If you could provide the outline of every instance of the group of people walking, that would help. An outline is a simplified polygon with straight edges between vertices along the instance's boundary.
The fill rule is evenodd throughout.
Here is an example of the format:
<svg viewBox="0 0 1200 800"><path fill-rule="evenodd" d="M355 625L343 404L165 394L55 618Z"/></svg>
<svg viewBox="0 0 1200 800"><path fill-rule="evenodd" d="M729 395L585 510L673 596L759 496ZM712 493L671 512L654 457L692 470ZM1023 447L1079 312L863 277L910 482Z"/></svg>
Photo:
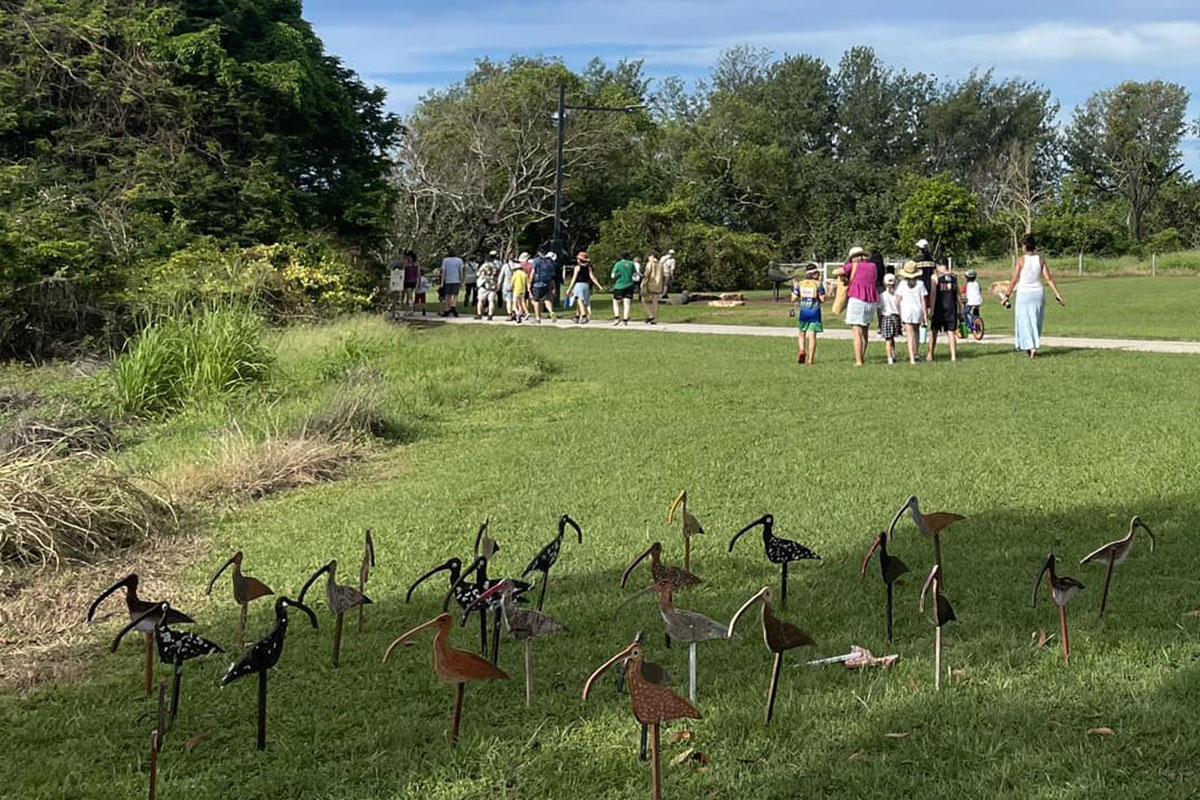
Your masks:
<svg viewBox="0 0 1200 800"><path fill-rule="evenodd" d="M532 256L527 251L504 259L493 249L482 262L465 260L452 251L442 261L437 275L440 316L458 316L459 297L464 294L463 305L469 310L473 305L475 318L493 320L501 304L508 320L519 323L531 320L540 325L544 311L551 321L557 321L556 307L565 287L568 306L573 307L575 323L586 324L592 320L592 290L606 291L586 251L578 252L573 264L560 269L555 251L548 247L540 247ZM613 326L629 324L633 297L639 297L646 315L644 323L657 325L659 303L668 296L674 277L676 265L675 250L669 250L661 259L651 250L643 261L624 252L608 272L612 285ZM421 272L415 253L409 250L391 271L390 290L399 297L400 312L411 314L421 305L423 314L429 282Z"/></svg>
<svg viewBox="0 0 1200 800"><path fill-rule="evenodd" d="M927 239L916 242L916 256L905 263L897 273L888 270L879 252L868 255L863 247L852 247L844 266L833 273L840 283L834 311L844 304L845 321L852 331L854 365L863 366L872 323L877 323L879 336L884 340L888 364L896 363L896 338L905 335L909 364L935 360L939 335L944 334L952 363L957 360L957 340L961 325L969 329L983 302L983 293L974 269L965 273L966 283L960 290L958 278L944 257L934 259ZM1017 259L1003 301L1007 308L1011 295L1016 294L1016 348L1034 357L1040 345L1045 303L1043 280L1050 286L1059 305L1066 305L1043 258L1037 253L1035 237L1030 233L1024 240L1024 254ZM817 334L823 330L821 307L828 295L820 277L820 268L812 263L803 278L793 279L792 300L798 324L798 364L814 364ZM920 342L928 345L923 356L918 353Z"/></svg>

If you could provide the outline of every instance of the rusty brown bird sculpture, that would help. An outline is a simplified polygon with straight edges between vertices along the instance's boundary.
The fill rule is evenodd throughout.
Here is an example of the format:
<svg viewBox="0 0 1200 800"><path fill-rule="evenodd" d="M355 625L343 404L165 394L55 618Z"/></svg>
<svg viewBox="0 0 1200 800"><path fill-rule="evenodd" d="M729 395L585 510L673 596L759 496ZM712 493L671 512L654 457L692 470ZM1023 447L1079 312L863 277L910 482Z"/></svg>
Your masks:
<svg viewBox="0 0 1200 800"><path fill-rule="evenodd" d="M912 494L899 509L896 513L887 531L888 539L892 538L896 526L906 511L910 512L911 518L921 534L933 540L935 563L939 568L939 581L944 580L943 573L940 540L940 535L943 530L956 522L963 520L964 516L949 512L939 512L923 513L920 508L918 498Z"/></svg>
<svg viewBox="0 0 1200 800"><path fill-rule="evenodd" d="M464 686L470 682L501 679L506 680L510 677L503 671L480 656L451 647L449 639L453 621L450 614L443 612L400 636L388 647L383 657L383 663L387 663L396 647L402 644L408 644L415 635L431 627L438 629L433 641L434 671L439 681L455 686L455 695L449 743L452 748L457 745L463 702Z"/></svg>
<svg viewBox="0 0 1200 800"><path fill-rule="evenodd" d="M250 602L258 598L274 594L272 590L263 583L257 579L242 573L241 568L243 557L243 552L239 550L232 555L212 576L206 588L206 595L210 594L218 577L228 568L232 566L232 583L234 599L240 605L240 615L237 642L238 649L243 645L247 618L247 607Z"/></svg>
<svg viewBox="0 0 1200 800"><path fill-rule="evenodd" d="M1055 568L1056 564L1055 556L1051 553L1046 558L1035 582L1031 603L1035 608L1039 590L1044 576L1048 573L1050 590L1052 598L1059 610L1061 639L1064 664L1069 664L1069 647L1068 630L1066 614L1066 605L1075 594L1085 587L1080 582L1071 577L1058 575Z"/></svg>
<svg viewBox="0 0 1200 800"><path fill-rule="evenodd" d="M806 633L794 625L778 618L773 613L771 587L765 587L740 606L728 625L728 636L733 636L737 623L744 613L756 602L762 603L761 618L764 640L768 648L774 655L772 674L768 690L765 718L765 724L771 724L784 653L799 646L809 646L815 644L814 640Z"/></svg>
<svg viewBox="0 0 1200 800"><path fill-rule="evenodd" d="M664 565L661 560L662 546L661 542L654 542L631 561L624 570L621 577L620 586L624 588L632 571L643 560L649 556L651 563L651 574L655 582L667 579L675 590L686 588L700 583L701 579L683 568Z"/></svg>
<svg viewBox="0 0 1200 800"><path fill-rule="evenodd" d="M139 620L133 628L144 634L145 653L144 664L144 686L147 697L152 693L153 678L154 632L160 620L168 625L185 624L195 622L191 617L173 608L168 608L165 618L161 615L146 615L150 612L161 608L161 602L143 600L138 594L139 584L139 577L135 572L107 587L93 602L87 611L87 622L94 621L96 612L104 600L119 589L125 589L125 604L130 621Z"/></svg>

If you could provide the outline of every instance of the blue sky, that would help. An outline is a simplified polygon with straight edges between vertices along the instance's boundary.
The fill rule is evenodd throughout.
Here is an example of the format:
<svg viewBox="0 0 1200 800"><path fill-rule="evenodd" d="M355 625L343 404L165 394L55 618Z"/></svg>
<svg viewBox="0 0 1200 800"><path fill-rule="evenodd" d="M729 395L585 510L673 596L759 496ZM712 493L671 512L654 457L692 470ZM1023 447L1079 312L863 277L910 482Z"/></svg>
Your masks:
<svg viewBox="0 0 1200 800"><path fill-rule="evenodd" d="M1185 84L1193 94L1190 120L1200 112L1200 0L1048 0L1027 4L934 0L827 2L800 0L557 0L307 0L303 9L328 48L371 83L387 87L392 110L407 113L425 91L461 80L478 57L506 59L513 53L555 55L577 69L594 56L613 61L623 57L643 59L650 77L677 75L692 81L705 75L721 49L744 43L783 53L808 53L835 64L845 50L856 45L871 45L888 64L952 79L964 76L974 67L993 68L1000 77L1017 76L1037 81L1052 90L1067 115L1092 92L1127 79L1165 79ZM1184 144L1189 167L1200 175L1200 143L1193 139Z"/></svg>

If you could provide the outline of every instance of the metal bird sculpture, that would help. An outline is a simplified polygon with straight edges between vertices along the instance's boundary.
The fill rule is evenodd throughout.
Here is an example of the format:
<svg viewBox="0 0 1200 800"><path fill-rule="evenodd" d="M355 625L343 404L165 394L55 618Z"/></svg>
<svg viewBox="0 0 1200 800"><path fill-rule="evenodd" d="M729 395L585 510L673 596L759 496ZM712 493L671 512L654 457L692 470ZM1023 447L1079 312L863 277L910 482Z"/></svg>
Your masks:
<svg viewBox="0 0 1200 800"><path fill-rule="evenodd" d="M247 616L247 607L250 602L261 597L274 594L272 590L263 583L257 579L243 574L241 568L243 557L243 552L239 550L232 555L212 576L206 588L206 595L210 594L218 577L228 568L232 566L232 583L234 599L241 606L237 643L238 649L243 645Z"/></svg>
<svg viewBox="0 0 1200 800"><path fill-rule="evenodd" d="M87 611L87 622L94 621L97 610L104 600L119 589L124 588L126 609L130 620L141 618L148 612L160 608L160 603L141 599L138 594L139 577L135 572L107 587L93 602ZM144 634L145 655L144 664L144 684L147 697L152 693L153 679L153 654L154 650L153 635L156 622L152 619L145 619L140 622L136 629ZM175 609L170 609L167 615L166 622L170 624L185 624L195 622L191 617Z"/></svg>
<svg viewBox="0 0 1200 800"><path fill-rule="evenodd" d="M1115 566L1123 563L1128 558L1133 546L1136 529L1141 528L1150 536L1150 548L1153 553L1155 540L1152 530L1142 522L1139 516L1134 516L1130 521L1128 533L1122 538L1104 545L1081 559L1081 564L1096 563L1106 563L1106 572L1102 591L1099 616L1104 616L1111 577Z"/></svg>
<svg viewBox="0 0 1200 800"><path fill-rule="evenodd" d="M254 644L242 658L230 665L219 684L223 686L251 674L258 673L258 709L257 746L260 751L265 749L266 738L267 676L270 669L276 665L283 651L288 624L288 609L293 608L301 609L308 617L314 630L318 628L318 622L315 614L308 606L280 595L275 602L275 625L267 635Z"/></svg>
<svg viewBox="0 0 1200 800"><path fill-rule="evenodd" d="M670 686L671 676L661 665L644 660L641 665L641 674L643 679L650 683L661 686ZM648 757L648 725L640 724L639 761L646 761ZM616 691L619 693L623 691L630 663L626 661L616 667ZM643 632L639 631L636 635L634 641L640 643L644 642Z"/></svg>
<svg viewBox="0 0 1200 800"><path fill-rule="evenodd" d="M668 527L674 524L674 517L677 510L681 513L682 525L682 530L684 538L684 569L690 573L691 536L704 533L703 528L697 518L688 511L687 504L688 497L687 491L683 489L669 506L667 522Z"/></svg>
<svg viewBox="0 0 1200 800"><path fill-rule="evenodd" d="M651 728L652 799L661 800L660 737L660 727L663 723L683 718L700 719L702 715L692 705L666 687L649 682L643 675L643 645L638 637L632 643L609 659L592 673L586 681L582 695L585 702L595 681L606 670L619 662L628 662L629 666L627 676L632 710L638 722Z"/></svg>
<svg viewBox="0 0 1200 800"><path fill-rule="evenodd" d="M215 653L225 652L220 646L209 640L189 632L173 630L169 625L172 610L168 602L164 601L128 623L115 637L110 648L114 653L125 634L132 630L141 630L148 624L153 626L153 636L156 642L160 661L173 665L173 674L169 718L163 734L173 728L179 705L182 668L185 661Z"/></svg>
<svg viewBox="0 0 1200 800"><path fill-rule="evenodd" d="M940 540L940 534L947 527L966 518L961 515L949 512L940 512L924 513L920 510L918 498L912 494L897 511L887 531L888 537L892 537L896 526L905 512L909 511L913 520L919 531L925 536L933 539L935 562L941 572L942 564ZM939 582L943 578L939 574Z"/></svg>
<svg viewBox="0 0 1200 800"><path fill-rule="evenodd" d="M538 552L521 574L522 579L535 571L542 573L541 586L537 606L538 612L543 609L549 570L556 562L559 556L564 538L566 526L571 526L576 532L579 544L582 544L582 532L578 524L569 515L564 513L559 517L557 535Z"/></svg>
<svg viewBox="0 0 1200 800"><path fill-rule="evenodd" d="M459 581L462 574L462 561L456 557L451 557L441 564L434 567L418 578L407 590L405 602L409 602L415 589L424 581L443 571L447 573L450 591L456 602L463 611L471 608L478 595L475 585ZM487 639L487 620L485 615L480 613L480 653L484 655L488 654Z"/></svg>
<svg viewBox="0 0 1200 800"><path fill-rule="evenodd" d="M761 526L764 551L769 562L781 565L780 608L786 608L788 581L788 566L791 562L803 560L820 560L820 556L807 547L796 542L775 536L773 532L774 520L773 515L767 514L749 523L735 534L729 543L728 552L732 553L735 543L743 534L756 527Z"/></svg>
<svg viewBox="0 0 1200 800"><path fill-rule="evenodd" d="M768 648L774 655L771 679L769 684L765 714L765 724L769 725L772 718L784 654L789 650L802 646L810 646L816 642L805 632L794 625L778 618L773 613L771 587L765 587L740 606L728 625L728 635L732 637L739 619L756 602L762 603L761 618L764 640Z"/></svg>
<svg viewBox="0 0 1200 800"><path fill-rule="evenodd" d="M1080 582L1071 577L1058 575L1055 568L1056 562L1055 556L1051 553L1047 557L1038 575L1033 591L1031 605L1035 608L1039 590L1044 576L1049 573L1049 585L1052 599L1059 609L1061 639L1064 664L1069 664L1069 644L1066 614L1066 605L1075 594L1085 587Z"/></svg>
<svg viewBox="0 0 1200 800"><path fill-rule="evenodd" d="M928 592L932 588L934 600L933 607L933 623L935 627L935 689L940 689L942 651L943 647L942 636L942 629L945 624L957 619L951 605L942 593L940 573L940 568L936 563L931 570L922 588L919 603L919 611L923 613Z"/></svg>
<svg viewBox="0 0 1200 800"><path fill-rule="evenodd" d="M860 579L865 578L866 572L873 554L878 550L881 576L886 586L887 641L891 643L893 639L893 604L894 584L902 575L909 571L907 566L897 557L890 554L887 549L888 532L883 531L873 540L862 561Z"/></svg>
<svg viewBox="0 0 1200 800"><path fill-rule="evenodd" d="M321 574L326 574L326 602L330 610L335 616L332 659L336 669L339 665L344 613L351 609L372 603L371 599L352 586L336 583L337 559L330 561L315 571L302 588L298 596L298 602L303 604L308 590Z"/></svg>
<svg viewBox="0 0 1200 800"><path fill-rule="evenodd" d="M538 610L519 608L515 599L513 582L506 578L481 594L474 604L482 612L494 598L498 599L505 628L512 637L524 644L525 666L526 705L531 707L533 696L533 672L532 641L537 638L567 630L566 624ZM464 615L461 623L465 625L467 614Z"/></svg>
<svg viewBox="0 0 1200 800"><path fill-rule="evenodd" d="M633 569L643 560L649 556L651 563L651 575L656 583L660 580L667 580L671 582L673 588L677 590L689 587L700 583L701 579L683 568L664 565L661 561L662 543L654 542L630 562L623 572L619 585L624 588Z"/></svg>
<svg viewBox="0 0 1200 800"><path fill-rule="evenodd" d="M369 578L370 570L376 567L375 549L370 529L366 529L364 551L359 573L359 582L358 589L361 594L365 594L365 588ZM358 611L357 632L362 634L364 625L364 614L365 604L359 604Z"/></svg>
<svg viewBox="0 0 1200 800"><path fill-rule="evenodd" d="M451 647L449 642L452 620L450 614L442 613L407 632L392 642L383 656L383 663L387 663L396 647L402 644L408 644L415 635L430 627L438 628L433 641L434 669L437 680L456 686L449 743L452 748L457 744L463 701L465 683L486 680L509 679L504 671L477 655Z"/></svg>
<svg viewBox="0 0 1200 800"><path fill-rule="evenodd" d="M462 572L457 581L444 598L443 611L447 610L451 596L457 598L465 594L464 586L468 586L467 579L474 574L476 579L471 589L471 601L464 609L464 620L475 607L475 602L478 597L504 580L490 578L488 574L490 559L489 554L499 548L492 549L485 546L470 566ZM486 612L489 607L494 611L491 637L491 660L493 664L498 663L499 647L499 632L501 621L501 612L499 598L494 595L486 606L480 608L481 630L486 630ZM519 603L522 595L531 589L532 585L526 582L510 578L514 594Z"/></svg>
<svg viewBox="0 0 1200 800"><path fill-rule="evenodd" d="M631 596L622 603L622 607L639 596L649 592L657 592L659 609L663 620L668 647L673 642L689 645L689 701L696 703L697 644L702 641L729 638L727 627L699 613L678 609L674 606L672 597L673 587L669 580L663 579Z"/></svg>

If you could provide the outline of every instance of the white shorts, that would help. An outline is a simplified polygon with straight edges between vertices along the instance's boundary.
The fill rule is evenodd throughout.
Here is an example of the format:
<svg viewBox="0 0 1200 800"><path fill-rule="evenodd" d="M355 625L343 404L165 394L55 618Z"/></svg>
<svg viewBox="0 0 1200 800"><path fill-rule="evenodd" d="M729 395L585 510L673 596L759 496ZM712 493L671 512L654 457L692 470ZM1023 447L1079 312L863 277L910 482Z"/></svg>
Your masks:
<svg viewBox="0 0 1200 800"><path fill-rule="evenodd" d="M478 294L478 302L484 305L496 303L497 293L493 290L489 291L480 291Z"/></svg>
<svg viewBox="0 0 1200 800"><path fill-rule="evenodd" d="M846 325L869 326L874 322L876 313L877 303L869 303L856 298L850 298L847 306L845 319Z"/></svg>

